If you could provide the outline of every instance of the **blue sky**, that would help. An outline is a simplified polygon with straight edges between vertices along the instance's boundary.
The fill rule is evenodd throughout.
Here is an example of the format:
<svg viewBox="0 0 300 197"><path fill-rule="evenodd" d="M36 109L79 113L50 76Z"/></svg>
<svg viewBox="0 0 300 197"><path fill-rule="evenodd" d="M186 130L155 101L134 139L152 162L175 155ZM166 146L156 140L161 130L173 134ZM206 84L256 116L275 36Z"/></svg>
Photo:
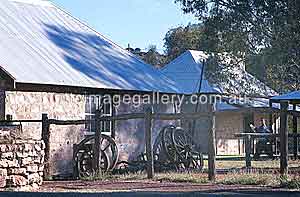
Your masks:
<svg viewBox="0 0 300 197"><path fill-rule="evenodd" d="M138 47L143 49L147 48L150 44L156 45L159 51L163 51L163 38L169 29L182 25L186 25L189 23L196 23L197 21L195 17L191 15L185 15L181 10L179 5L174 3L174 0L96 0L51 0L55 3L78 18L82 20L113 41L125 48L126 48L128 43L134 48Z"/></svg>

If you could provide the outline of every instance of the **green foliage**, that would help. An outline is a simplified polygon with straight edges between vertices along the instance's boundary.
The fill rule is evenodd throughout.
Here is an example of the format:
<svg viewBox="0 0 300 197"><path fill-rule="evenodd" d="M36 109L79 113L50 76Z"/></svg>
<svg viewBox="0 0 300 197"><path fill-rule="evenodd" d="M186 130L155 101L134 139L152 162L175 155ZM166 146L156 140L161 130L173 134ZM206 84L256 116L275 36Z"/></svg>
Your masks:
<svg viewBox="0 0 300 197"><path fill-rule="evenodd" d="M247 64L254 65L249 69L258 75L260 79L267 78L268 83L281 92L291 90L300 89L300 81L299 77L300 71L300 4L299 0L262 0L258 1L252 0L174 0L181 5L184 13L191 13L195 14L203 25L203 30L204 34L212 38L214 45L209 50L215 49L216 52L229 52L237 57L244 58ZM260 65L267 65L265 68Z"/></svg>
<svg viewBox="0 0 300 197"><path fill-rule="evenodd" d="M294 177L282 176L279 178L280 182L280 186L283 187L291 189L300 189L300 178L295 176Z"/></svg>
<svg viewBox="0 0 300 197"><path fill-rule="evenodd" d="M164 41L165 39L165 43L164 45L166 49L166 53L168 57L168 61L170 61L174 59L187 50L198 49L200 48L199 44L202 37L203 31L201 26L199 25L189 25L185 27L180 27L169 30L166 35Z"/></svg>
<svg viewBox="0 0 300 197"><path fill-rule="evenodd" d="M150 45L147 53L144 55L143 60L147 63L152 65L157 66L161 65L163 62L161 62L161 55L158 53L155 45Z"/></svg>
<svg viewBox="0 0 300 197"><path fill-rule="evenodd" d="M162 54L160 54L157 50L157 49L155 45L150 45L147 52L142 51L140 48L138 48L134 49L129 47L125 49L132 53L136 55L140 58L145 62L156 67L160 67L166 64L166 56Z"/></svg>

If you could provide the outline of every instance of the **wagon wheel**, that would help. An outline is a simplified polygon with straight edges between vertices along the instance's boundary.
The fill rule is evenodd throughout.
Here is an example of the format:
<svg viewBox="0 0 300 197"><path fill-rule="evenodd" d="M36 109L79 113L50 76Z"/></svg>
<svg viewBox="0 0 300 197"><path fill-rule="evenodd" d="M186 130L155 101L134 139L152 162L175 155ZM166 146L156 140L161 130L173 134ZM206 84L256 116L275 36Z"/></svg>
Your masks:
<svg viewBox="0 0 300 197"><path fill-rule="evenodd" d="M162 145L162 133L161 131L157 137L156 137L153 147L153 153L155 156L157 160L164 161L168 159Z"/></svg>
<svg viewBox="0 0 300 197"><path fill-rule="evenodd" d="M108 169L112 171L115 167L118 161L119 157L119 151L116 143L113 138L103 134L101 134L101 143L100 141L101 146L100 146L102 151L105 152L108 158L108 160L110 164ZM94 144L95 140L95 135L85 138L83 141L82 140L78 146L79 148L87 144Z"/></svg>
<svg viewBox="0 0 300 197"><path fill-rule="evenodd" d="M114 169L119 159L119 150L116 143L114 139L106 135L102 135L101 142L101 150L105 152L110 160L110 165L109 169L112 170Z"/></svg>
<svg viewBox="0 0 300 197"><path fill-rule="evenodd" d="M194 145L192 137L186 132L181 128L176 128L172 133L172 142L177 155L179 164L179 168L183 168L187 170L201 170L203 167L203 157L201 153L199 151L195 150L195 145Z"/></svg>
<svg viewBox="0 0 300 197"><path fill-rule="evenodd" d="M159 155L155 154L154 155L154 168L155 172L161 172L173 170L177 170L177 167L175 163L173 162L167 161L163 161L159 160ZM138 156L136 161L134 161L135 165L140 167L139 168L135 168L137 169L141 172L146 171L147 157L145 153L143 153ZM137 170L134 172L138 172ZM131 166L133 164L132 162Z"/></svg>
<svg viewBox="0 0 300 197"><path fill-rule="evenodd" d="M172 138L172 134L176 128L175 126L171 125L164 127L161 132L162 132L161 137L162 135L161 143L162 141L162 149L166 155L169 161L176 161L176 154L172 140L173 142Z"/></svg>
<svg viewBox="0 0 300 197"><path fill-rule="evenodd" d="M203 155L201 153L197 152L192 152L192 154L188 157L185 159L181 161L177 164L177 168L180 172L180 170L189 171L201 171L203 168L204 163L203 160Z"/></svg>
<svg viewBox="0 0 300 197"><path fill-rule="evenodd" d="M175 130L175 126L169 125L164 127L163 127L156 138L153 147L154 155L155 159L161 162L173 161L174 159L174 149L172 148L172 144L171 133L174 128Z"/></svg>
<svg viewBox="0 0 300 197"><path fill-rule="evenodd" d="M77 163L77 167L78 173L80 178L87 177L89 177L95 175L95 172L93 168L93 153L92 151L84 150L84 151L78 154ZM105 152L101 151L101 155L100 166L102 172L106 172L108 169L109 165L109 161L107 156Z"/></svg>

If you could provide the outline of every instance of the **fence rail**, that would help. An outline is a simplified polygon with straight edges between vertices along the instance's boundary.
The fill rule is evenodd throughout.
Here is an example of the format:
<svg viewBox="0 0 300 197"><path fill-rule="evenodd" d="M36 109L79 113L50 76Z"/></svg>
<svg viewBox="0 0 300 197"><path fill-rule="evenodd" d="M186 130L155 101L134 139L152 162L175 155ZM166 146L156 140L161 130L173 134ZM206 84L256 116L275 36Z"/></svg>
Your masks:
<svg viewBox="0 0 300 197"><path fill-rule="evenodd" d="M98 125L102 121L123 121L135 119L141 119L145 120L145 136L147 159L147 170L148 178L153 178L154 174L154 166L152 144L152 128L153 124L152 121L159 120L179 120L190 119L195 120L204 117L209 118L214 120L210 124L209 134L210 138L214 138L215 134L215 119L212 118L215 117L215 109L213 108L207 112L185 113L153 113L152 108L148 108L145 113L139 113L121 114L114 116L109 116L101 114L98 110L93 119L87 120L65 120L49 119L47 114L42 114L42 120L12 120L11 116L7 117L7 120L0 121L0 125L18 122L23 123L23 122L34 123L42 123L42 138L46 144L45 153L45 166L44 175L48 177L50 166L49 168L50 144L49 140L50 138L50 125L81 125L93 122L96 122L95 139L96 144L101 141L101 130ZM216 172L215 167L215 160L216 155L215 150L215 139L210 139L211 144L210 145L208 156L209 164L209 179L214 180ZM93 166L95 170L99 170L100 161L99 160L101 157L101 153L99 145L95 145L94 158Z"/></svg>
<svg viewBox="0 0 300 197"><path fill-rule="evenodd" d="M280 134L266 133L237 133L233 135L238 138L243 138L245 143L245 157L246 167L251 167L251 149L252 151L251 142L252 140L264 138L265 139L272 139L281 138ZM294 151L296 154L296 155L294 154L295 157L298 157L298 143L297 139L300 138L300 133L289 133L287 137L289 138L293 138L295 143L294 144ZM277 149L276 145L275 144L275 149Z"/></svg>
<svg viewBox="0 0 300 197"><path fill-rule="evenodd" d="M182 113L178 114L164 113L154 113L151 117L152 120L165 120L184 119L198 119L202 117L206 117L209 118L213 116L215 114L211 114L202 112L203 113ZM122 114L114 116L100 115L102 116L98 118L99 120L100 121L121 121L135 119L144 119L146 114L142 113L132 113L130 114ZM84 120L65 120L49 119L47 120L49 124L60 125L80 125L89 123L94 122L96 122L96 119ZM35 122L35 120L16 120L14 121L3 121L6 122ZM42 122L42 120L38 120L38 122Z"/></svg>
<svg viewBox="0 0 300 197"><path fill-rule="evenodd" d="M37 120L33 119L29 119L25 120L26 119L22 120L0 120L0 125L6 124L17 123L40 123L42 122L41 118L40 120L36 119Z"/></svg>
<svg viewBox="0 0 300 197"><path fill-rule="evenodd" d="M251 138L275 138L273 137L279 138L280 136L280 134L266 133L238 133L234 134L235 137L239 137L243 138L244 137L251 136ZM298 138L300 137L300 133L290 133L289 132L288 137L293 138Z"/></svg>

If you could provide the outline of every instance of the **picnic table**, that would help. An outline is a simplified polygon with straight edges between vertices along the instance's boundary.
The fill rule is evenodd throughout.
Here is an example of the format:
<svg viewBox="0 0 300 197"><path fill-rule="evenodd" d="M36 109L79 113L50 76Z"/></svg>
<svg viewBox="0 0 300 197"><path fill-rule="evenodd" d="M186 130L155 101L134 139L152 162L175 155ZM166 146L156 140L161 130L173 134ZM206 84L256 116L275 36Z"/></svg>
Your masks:
<svg viewBox="0 0 300 197"><path fill-rule="evenodd" d="M245 153L245 157L246 167L249 168L251 167L251 149L252 151L251 144L252 140L258 139L261 138L275 140L280 137L280 134L268 133L237 133L233 135L235 136L235 137L244 139L245 144L244 149ZM296 138L296 139L300 137L300 133L294 134L296 133L289 133L288 136L290 138ZM277 152L277 145L275 145L275 152ZM296 148L298 148L297 146Z"/></svg>

